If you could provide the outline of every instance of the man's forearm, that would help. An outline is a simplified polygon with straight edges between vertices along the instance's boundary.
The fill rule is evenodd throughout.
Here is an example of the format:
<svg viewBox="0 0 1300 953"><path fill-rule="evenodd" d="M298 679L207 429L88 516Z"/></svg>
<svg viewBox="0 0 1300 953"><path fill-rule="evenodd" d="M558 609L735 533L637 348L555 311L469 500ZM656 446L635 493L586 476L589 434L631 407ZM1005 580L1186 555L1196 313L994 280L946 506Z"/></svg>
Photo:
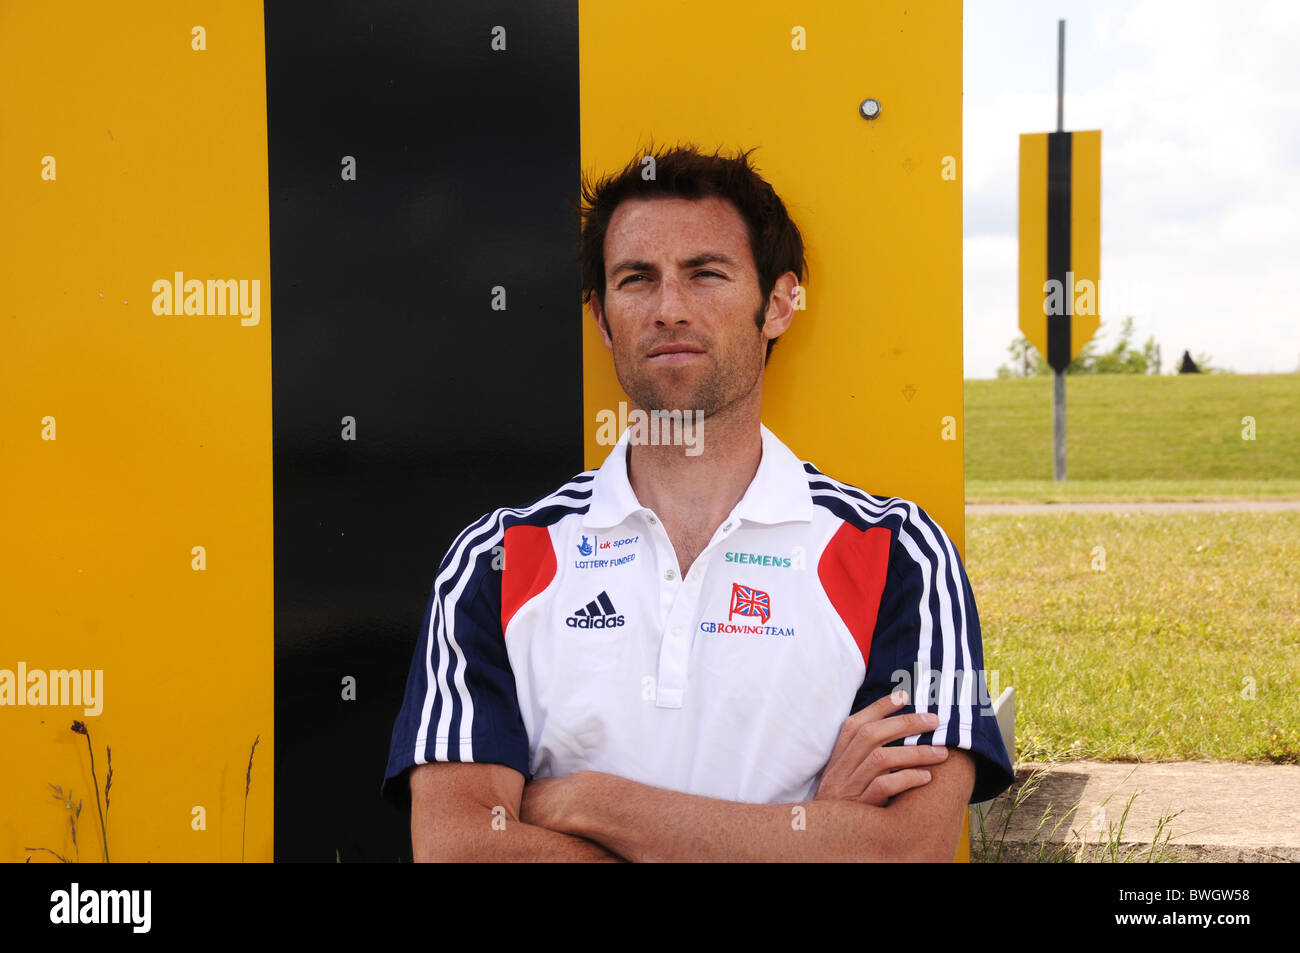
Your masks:
<svg viewBox="0 0 1300 953"><path fill-rule="evenodd" d="M422 763L412 770L409 781L412 799L411 828L413 856L416 861L618 861L623 859L587 840L522 821L519 809L525 782L521 771L493 763L443 763Z"/></svg>
<svg viewBox="0 0 1300 953"><path fill-rule="evenodd" d="M609 774L584 771L580 798L575 796L565 816L556 820L556 829L590 839L632 861L789 861L952 860L952 856L938 856L933 848L906 839L905 828L890 807L876 807L852 801L826 800L795 804L753 804L726 801L657 788Z"/></svg>
<svg viewBox="0 0 1300 953"><path fill-rule="evenodd" d="M946 758L927 767L925 782L890 796L882 807L867 803L865 798L837 795L819 796L806 803L762 804L735 802L655 787L612 774L585 770L566 777L533 780L522 797L520 813L529 823L562 833L584 837L631 861L953 861L977 770L971 752L950 748Z"/></svg>
<svg viewBox="0 0 1300 953"><path fill-rule="evenodd" d="M618 862L623 859L600 845L582 837L550 830L507 817L494 816L488 808L483 808L483 821L481 829L466 829L463 824L440 826L434 821L418 833L413 832L413 852L415 861L471 862L496 861ZM455 830L454 837L441 832Z"/></svg>

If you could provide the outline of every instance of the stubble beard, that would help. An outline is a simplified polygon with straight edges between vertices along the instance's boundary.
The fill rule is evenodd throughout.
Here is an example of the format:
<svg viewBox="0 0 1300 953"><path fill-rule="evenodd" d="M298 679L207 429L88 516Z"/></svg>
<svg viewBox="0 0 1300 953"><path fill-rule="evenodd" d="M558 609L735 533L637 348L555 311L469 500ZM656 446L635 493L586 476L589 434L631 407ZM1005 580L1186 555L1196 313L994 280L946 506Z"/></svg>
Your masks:
<svg viewBox="0 0 1300 953"><path fill-rule="evenodd" d="M674 385L666 382L665 377L672 377L673 369L653 377L630 372L627 365L635 362L635 356L619 360L615 349L615 371L622 387L635 404L651 412L680 412L684 415L699 411L704 419L711 417L752 392L762 372L765 341L756 325L755 335L759 338L755 357L751 358L749 341L720 353L712 349L704 355L712 365L687 396L680 393L685 383ZM761 306L755 318L755 325L765 309Z"/></svg>

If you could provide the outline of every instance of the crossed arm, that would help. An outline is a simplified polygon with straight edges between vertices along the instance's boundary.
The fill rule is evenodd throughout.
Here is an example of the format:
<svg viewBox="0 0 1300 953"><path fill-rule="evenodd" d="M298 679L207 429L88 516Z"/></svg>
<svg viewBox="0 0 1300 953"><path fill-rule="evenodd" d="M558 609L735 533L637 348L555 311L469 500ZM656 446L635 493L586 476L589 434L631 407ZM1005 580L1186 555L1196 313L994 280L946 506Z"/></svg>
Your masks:
<svg viewBox="0 0 1300 953"><path fill-rule="evenodd" d="M564 778L540 779L525 785L522 774L503 765L438 763L418 766L411 772L413 848L416 860L598 860L602 861L865 860L952 861L975 774L972 756L961 750L920 746L884 746L887 741L932 729L934 716L918 714L886 717L903 703L896 695L877 702L846 720L813 801L803 804L755 804L726 801L662 789L606 773L586 771Z"/></svg>
<svg viewBox="0 0 1300 953"><path fill-rule="evenodd" d="M414 861L462 862L488 860L519 861L617 861L622 859L594 842L521 821L519 811L525 785L522 773L500 764L443 762L418 765L410 773L412 804L411 830Z"/></svg>

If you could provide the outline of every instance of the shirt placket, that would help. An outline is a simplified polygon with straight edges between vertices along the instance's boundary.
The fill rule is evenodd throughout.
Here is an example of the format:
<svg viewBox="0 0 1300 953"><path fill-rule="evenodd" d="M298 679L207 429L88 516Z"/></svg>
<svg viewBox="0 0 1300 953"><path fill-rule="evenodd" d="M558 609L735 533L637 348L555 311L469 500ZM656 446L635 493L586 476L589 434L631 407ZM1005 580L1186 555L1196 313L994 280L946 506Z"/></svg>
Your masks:
<svg viewBox="0 0 1300 953"><path fill-rule="evenodd" d="M683 706L695 624L709 557L716 544L730 534L739 521L732 515L719 527L713 538L695 560L686 576L682 579L674 550L665 530L652 512L647 517L656 553L661 617L666 619L661 635L656 686L656 707L676 709Z"/></svg>

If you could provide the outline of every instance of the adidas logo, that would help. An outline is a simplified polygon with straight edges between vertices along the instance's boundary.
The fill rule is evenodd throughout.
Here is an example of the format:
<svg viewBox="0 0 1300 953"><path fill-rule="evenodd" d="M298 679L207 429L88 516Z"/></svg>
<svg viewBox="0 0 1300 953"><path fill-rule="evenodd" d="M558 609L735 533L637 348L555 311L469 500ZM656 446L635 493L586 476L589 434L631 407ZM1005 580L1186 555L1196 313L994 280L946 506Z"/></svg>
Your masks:
<svg viewBox="0 0 1300 953"><path fill-rule="evenodd" d="M596 598L567 618L566 623L569 627L584 628L610 628L624 626L626 617L617 613L607 593L603 590Z"/></svg>

